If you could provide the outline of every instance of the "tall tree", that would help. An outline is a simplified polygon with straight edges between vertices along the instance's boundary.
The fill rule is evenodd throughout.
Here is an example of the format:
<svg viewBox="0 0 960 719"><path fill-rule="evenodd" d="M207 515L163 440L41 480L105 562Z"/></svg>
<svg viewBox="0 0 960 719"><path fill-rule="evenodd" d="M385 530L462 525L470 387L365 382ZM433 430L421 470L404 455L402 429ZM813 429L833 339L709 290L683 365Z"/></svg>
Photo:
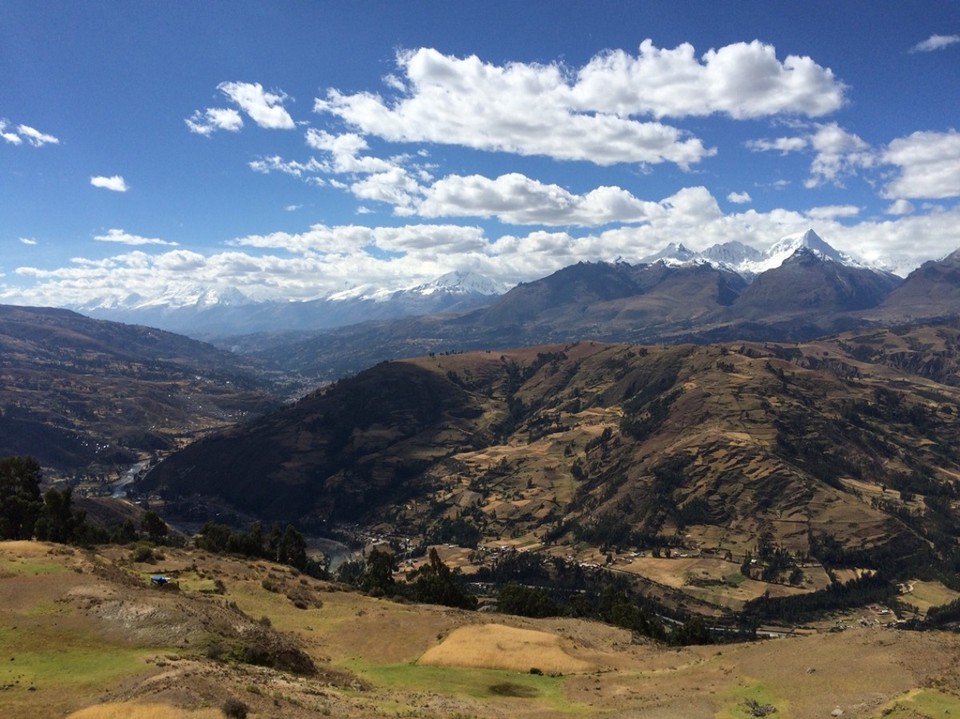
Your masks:
<svg viewBox="0 0 960 719"><path fill-rule="evenodd" d="M33 457L13 456L0 459L0 539L32 539L37 521L41 515L44 506L40 491L41 467Z"/></svg>
<svg viewBox="0 0 960 719"><path fill-rule="evenodd" d="M162 544L166 537L168 532L168 527L161 517L154 510L147 510L144 514L141 521L141 529L148 534L149 540L155 544Z"/></svg>
<svg viewBox="0 0 960 719"><path fill-rule="evenodd" d="M279 542L277 556L277 561L294 567L302 571L307 565L306 543L303 535L292 526L288 524Z"/></svg>
<svg viewBox="0 0 960 719"><path fill-rule="evenodd" d="M36 535L38 539L62 543L74 541L82 530L85 514L85 510L74 510L72 504L72 488L67 488L61 491L50 489L44 494L44 501L43 512L36 524Z"/></svg>

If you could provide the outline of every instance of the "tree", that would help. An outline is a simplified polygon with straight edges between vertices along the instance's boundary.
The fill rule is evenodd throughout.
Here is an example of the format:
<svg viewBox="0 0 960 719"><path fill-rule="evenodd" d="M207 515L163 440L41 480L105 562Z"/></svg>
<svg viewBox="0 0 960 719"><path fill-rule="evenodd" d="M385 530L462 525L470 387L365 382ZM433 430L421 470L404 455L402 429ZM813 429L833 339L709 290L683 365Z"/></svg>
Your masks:
<svg viewBox="0 0 960 719"><path fill-rule="evenodd" d="M277 557L277 561L294 567L302 571L307 565L306 543L303 535L292 526L288 524L278 544Z"/></svg>
<svg viewBox="0 0 960 719"><path fill-rule="evenodd" d="M162 544L168 533L168 528L166 524L158 514L152 510L147 510L144 514L141 523L141 529L148 534L149 540L155 544Z"/></svg>
<svg viewBox="0 0 960 719"><path fill-rule="evenodd" d="M525 587L515 582L510 582L499 589L497 606L498 610L505 613L531 617L547 617L559 615L559 609L556 603L542 589L531 587Z"/></svg>
<svg viewBox="0 0 960 719"><path fill-rule="evenodd" d="M43 502L40 492L41 469L35 458L23 456L14 456L0 459L0 539L29 539L33 537L35 526L43 510Z"/></svg>
<svg viewBox="0 0 960 719"><path fill-rule="evenodd" d="M384 595L392 595L395 585L393 574L396 566L394 557L392 553L373 548L367 558L364 572L360 579L360 589L366 592Z"/></svg>
<svg viewBox="0 0 960 719"><path fill-rule="evenodd" d="M450 569L440 558L435 548L431 548L428 563L422 566L409 576L412 598L418 602L438 604L467 609L476 609L477 601L476 597L465 593Z"/></svg>
<svg viewBox="0 0 960 719"><path fill-rule="evenodd" d="M44 503L43 512L36 524L36 534L38 539L46 540L61 543L67 543L75 540L80 532L85 519L85 510L74 510L72 506L72 488L67 488L61 491L50 489L44 494Z"/></svg>

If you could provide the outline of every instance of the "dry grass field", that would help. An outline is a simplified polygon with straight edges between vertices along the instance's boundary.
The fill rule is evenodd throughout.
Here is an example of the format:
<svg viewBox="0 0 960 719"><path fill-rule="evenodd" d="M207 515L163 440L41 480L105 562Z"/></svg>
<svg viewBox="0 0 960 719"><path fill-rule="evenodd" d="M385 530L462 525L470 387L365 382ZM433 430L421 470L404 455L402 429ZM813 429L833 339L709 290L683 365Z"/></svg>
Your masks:
<svg viewBox="0 0 960 719"><path fill-rule="evenodd" d="M96 552L31 542L0 543L0 716L87 719L212 719L227 699L241 699L250 709L249 717L531 717L649 717L694 719L750 717L754 706L773 705L777 718L800 719L829 716L838 708L848 717L940 718L960 713L960 634L920 633L870 627L777 640L717 646L668 648L602 624L569 619L537 620L372 599L263 561L219 557L196 551L166 549L156 566L129 563L130 548L112 547ZM268 625L271 633L306 652L318 668L314 675L300 675L240 661L211 648L240 641ZM165 571L180 584L179 590L149 588L148 574ZM223 583L225 594L210 593L208 582ZM934 590L917 582L918 598Z"/></svg>

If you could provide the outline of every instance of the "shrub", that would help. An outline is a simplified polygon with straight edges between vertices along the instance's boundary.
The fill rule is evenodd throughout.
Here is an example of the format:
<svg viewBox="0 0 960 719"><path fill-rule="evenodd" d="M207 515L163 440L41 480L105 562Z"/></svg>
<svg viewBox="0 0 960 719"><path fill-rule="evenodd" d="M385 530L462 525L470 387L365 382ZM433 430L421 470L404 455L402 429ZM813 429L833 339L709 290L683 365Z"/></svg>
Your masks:
<svg viewBox="0 0 960 719"><path fill-rule="evenodd" d="M131 561L139 563L155 563L157 558L153 550L149 545L137 545L131 553Z"/></svg>
<svg viewBox="0 0 960 719"><path fill-rule="evenodd" d="M230 698L225 700L221 708L223 715L229 719L246 719L249 710L247 705L241 700L234 698Z"/></svg>

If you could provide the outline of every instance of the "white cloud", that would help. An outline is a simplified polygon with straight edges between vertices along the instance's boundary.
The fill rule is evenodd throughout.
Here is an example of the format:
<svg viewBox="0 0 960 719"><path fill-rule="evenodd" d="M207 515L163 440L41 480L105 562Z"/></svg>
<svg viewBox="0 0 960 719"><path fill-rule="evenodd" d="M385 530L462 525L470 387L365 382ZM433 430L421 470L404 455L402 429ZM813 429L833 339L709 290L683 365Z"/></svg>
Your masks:
<svg viewBox="0 0 960 719"><path fill-rule="evenodd" d="M328 171L328 166L311 157L307 162L289 161L285 160L279 156L270 156L249 162L248 166L255 171L265 174L272 172L279 172L297 177Z"/></svg>
<svg viewBox="0 0 960 719"><path fill-rule="evenodd" d="M251 235L231 240L226 244L237 247L252 247L268 249L282 249L288 252L315 256L336 255L355 258L369 255L368 248L375 248L384 252L394 252L404 250L428 250L432 253L441 252L484 251L487 245L481 228L452 225L419 224L396 227L370 227L357 225L337 226L332 227L318 224L303 233L278 232L265 235Z"/></svg>
<svg viewBox="0 0 960 719"><path fill-rule="evenodd" d="M811 208L805 213L810 217L817 220L832 219L844 217L852 217L857 216L860 212L860 208L854 205L830 205Z"/></svg>
<svg viewBox="0 0 960 719"><path fill-rule="evenodd" d="M849 224L854 208L815 208L807 213L788 210L722 212L715 198L704 187L688 187L661 201L646 223L584 233L538 230L525 234L488 237L481 227L435 224L382 227L314 225L302 233L281 232L247 236L231 241L229 250L207 255L180 248L153 255L138 249L99 260L76 258L68 266L52 269L19 266L14 274L33 283L25 289L0 282L0 302L43 305L81 305L95 298L113 297L119 300L134 292L149 298L186 285L202 284L217 288L236 287L254 299L312 299L361 284L398 290L458 269L469 269L511 283L534 280L575 262L623 259L632 263L672 242L682 242L695 250L735 239L763 249L784 235L813 228L836 248L871 261L883 260L889 269L904 274L926 260L942 256L957 248L956 228L960 225L960 207Z"/></svg>
<svg viewBox="0 0 960 719"><path fill-rule="evenodd" d="M747 147L754 151L779 151L782 155L811 149L815 154L811 164L810 175L804 183L805 187L812 188L827 184L842 186L843 180L847 177L856 175L859 170L874 167L878 161L877 155L871 146L855 134L844 130L835 122L813 125L812 132L792 137L782 137L772 140L760 139L747 142Z"/></svg>
<svg viewBox="0 0 960 719"><path fill-rule="evenodd" d="M274 92L267 91L258 83L232 82L222 82L217 87L220 92L234 103L260 127L268 129L294 129L295 123L283 104L289 97L280 91ZM209 137L213 132L220 130L238 132L244 125L240 112L233 108L207 108L195 111L185 122L191 132Z"/></svg>
<svg viewBox="0 0 960 719"><path fill-rule="evenodd" d="M786 154L803 150L809 146L809 140L805 137L781 137L772 140L760 139L748 141L746 144L749 149L756 151L778 151L782 154Z"/></svg>
<svg viewBox="0 0 960 719"><path fill-rule="evenodd" d="M659 209L657 203L642 201L620 187L600 187L582 195L576 195L557 185L542 183L518 173L511 173L492 179L478 175L445 177L424 190L424 199L415 206L417 215L428 217L462 216L481 217L495 217L504 223L519 224L572 225L600 225L612 222L640 222Z"/></svg>
<svg viewBox="0 0 960 719"><path fill-rule="evenodd" d="M885 214L892 215L906 215L914 212L915 208L913 204L907 200L903 199L898 199L889 205L884 211Z"/></svg>
<svg viewBox="0 0 960 719"><path fill-rule="evenodd" d="M514 63L502 67L484 63L475 56L462 59L446 56L430 48L397 54L404 90L395 102L370 93L345 94L329 89L326 98L315 100L315 112L334 114L364 134L373 135L392 142L432 142L527 155L542 155L565 160L585 160L599 164L671 162L685 168L716 152L678 129L656 122L642 122L585 106L573 97L570 84L558 66Z"/></svg>
<svg viewBox="0 0 960 719"><path fill-rule="evenodd" d="M32 127L22 124L18 125L14 128L10 128L7 120L0 119L0 136L8 143L16 145L21 145L25 141L29 144L35 147L40 147L47 144L59 144L60 140L55 136L41 132Z"/></svg>
<svg viewBox="0 0 960 719"><path fill-rule="evenodd" d="M179 243L153 238L148 238L132 234L120 229L108 229L107 234L94 236L94 240L102 242L108 242L119 243L129 245L158 245L175 246Z"/></svg>
<svg viewBox="0 0 960 719"><path fill-rule="evenodd" d="M8 125L7 121L0 119L0 136L8 143L16 145L19 145L23 142L20 136L15 132L7 130Z"/></svg>
<svg viewBox="0 0 960 719"><path fill-rule="evenodd" d="M104 176L92 176L90 179L90 184L95 187L106 189L116 192L126 192L128 187L123 177L118 175L108 177Z"/></svg>
<svg viewBox="0 0 960 719"><path fill-rule="evenodd" d="M396 163L376 157L361 155L360 153L369 148L366 140L360 135L353 133L335 135L311 128L306 131L306 141L309 146L315 149L327 152L331 155L332 163L326 166L327 172L366 174L387 172L397 168Z"/></svg>
<svg viewBox="0 0 960 719"><path fill-rule="evenodd" d="M596 56L576 71L557 64L508 63L502 66L484 62L475 56L457 58L426 47L397 53L397 72L384 79L389 98L369 92L346 94L333 89L315 100L314 111L336 115L361 133L394 142L434 142L527 155L541 155L563 160L585 160L601 165L624 163L655 164L669 162L686 168L716 153L699 139L659 121L663 118L724 114L737 119L777 115L820 116L842 107L844 86L827 70L808 57L789 56L780 62L773 47L758 41L728 45L695 58L693 46L685 43L672 50L656 48L650 40L643 41L636 56L622 51L609 51ZM637 117L652 117L657 121L642 121Z"/></svg>
<svg viewBox="0 0 960 719"><path fill-rule="evenodd" d="M907 198L940 199L960 196L960 133L951 129L947 132L916 132L906 137L896 139L889 143L882 157L884 162L900 167L900 174L885 187L883 195L892 199Z"/></svg>
<svg viewBox="0 0 960 719"><path fill-rule="evenodd" d="M304 206L301 204L289 204L284 207L284 210L288 212L294 212L302 208Z"/></svg>
<svg viewBox="0 0 960 719"><path fill-rule="evenodd" d="M744 191L745 192L730 192L727 196L727 201L738 204L750 203L752 199L749 193Z"/></svg>
<svg viewBox="0 0 960 719"><path fill-rule="evenodd" d="M224 82L218 85L218 89L241 108L259 127L271 129L294 129L295 123L282 104L288 97L283 93L265 91L260 83Z"/></svg>
<svg viewBox="0 0 960 719"><path fill-rule="evenodd" d="M237 133L243 126L242 118L237 110L230 108L206 108L208 109L195 111L190 118L184 120L191 132L205 136L210 136L215 130L223 130Z"/></svg>
<svg viewBox="0 0 960 719"><path fill-rule="evenodd" d="M857 169L871 167L876 164L876 155L867 143L855 134L845 131L835 123L820 125L810 139L810 144L817 154L811 165L811 177L804 183L808 187L817 186L827 182L839 185L844 177L856 174Z"/></svg>
<svg viewBox="0 0 960 719"><path fill-rule="evenodd" d="M17 133L30 144L35 147L40 147L46 144L59 144L60 140L54 136L49 134L43 133L29 126L21 124L17 128Z"/></svg>
<svg viewBox="0 0 960 719"><path fill-rule="evenodd" d="M773 46L756 40L749 43L740 42L707 51L699 60L692 45L684 43L673 49L659 49L649 39L642 41L637 57L618 49L598 55L579 71L572 93L581 108L625 115L651 115L657 118L699 116L721 113L737 119L786 114L819 116L842 107L844 86L835 79L831 70L820 66L809 57L789 55L781 64Z"/></svg>
<svg viewBox="0 0 960 719"><path fill-rule="evenodd" d="M30 246L34 246L38 244L37 240L30 238L22 237L18 239L22 244Z"/></svg>
<svg viewBox="0 0 960 719"><path fill-rule="evenodd" d="M365 200L372 200L394 205L397 214L411 215L416 211L412 206L416 195L420 192L421 188L417 182L407 171L400 167L392 167L388 170L368 175L363 179L350 185L350 190L357 198Z"/></svg>
<svg viewBox="0 0 960 719"><path fill-rule="evenodd" d="M911 48L910 53L923 52L930 52L943 49L954 44L960 43L960 35L944 35L934 34L929 38L919 43Z"/></svg>

